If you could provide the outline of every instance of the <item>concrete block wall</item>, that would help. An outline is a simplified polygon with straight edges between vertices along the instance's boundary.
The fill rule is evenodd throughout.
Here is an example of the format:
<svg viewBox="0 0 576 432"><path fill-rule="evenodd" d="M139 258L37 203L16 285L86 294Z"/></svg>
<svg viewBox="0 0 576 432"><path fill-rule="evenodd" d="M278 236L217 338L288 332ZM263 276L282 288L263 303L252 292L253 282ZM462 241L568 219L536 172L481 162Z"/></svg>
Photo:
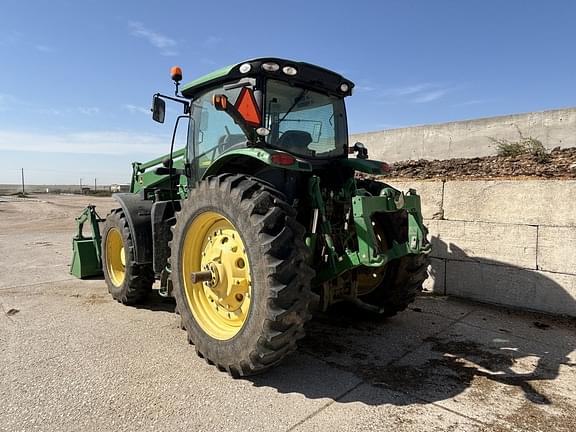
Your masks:
<svg viewBox="0 0 576 432"><path fill-rule="evenodd" d="M391 162L412 159L440 159L482 157L496 154L497 147L490 138L501 138L514 141L519 139L519 131L526 137L530 136L540 140L547 149L558 147L576 147L576 107L539 112L535 112L437 124L354 134L350 136L350 143L361 141L367 146L371 158Z"/></svg>
<svg viewBox="0 0 576 432"><path fill-rule="evenodd" d="M416 189L422 197L423 213L433 247L431 269L427 287L438 293L469 298L480 301L505 305L517 308L576 317L576 181L508 180L504 181L405 181L390 179L386 182L401 190Z"/></svg>

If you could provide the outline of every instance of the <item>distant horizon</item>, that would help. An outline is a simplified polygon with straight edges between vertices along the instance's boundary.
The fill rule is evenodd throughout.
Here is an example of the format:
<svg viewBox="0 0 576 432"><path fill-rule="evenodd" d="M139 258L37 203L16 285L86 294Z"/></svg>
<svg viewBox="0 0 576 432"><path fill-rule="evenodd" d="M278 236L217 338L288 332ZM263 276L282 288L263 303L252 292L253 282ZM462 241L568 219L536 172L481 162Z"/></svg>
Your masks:
<svg viewBox="0 0 576 432"><path fill-rule="evenodd" d="M482 117L444 122L413 125L397 128L388 128L363 132L350 133L349 136L357 135L361 135L395 130L399 129L420 128L430 126L440 126L446 124L481 121L506 117L528 115L534 113L540 113L567 110L576 109L576 105L564 107L555 108L538 111L512 113L495 116ZM25 185L32 187L67 186L65 187L76 186L80 187L80 181L74 182L61 182L57 183L45 182L37 182L28 184L25 179ZM97 183L97 186L108 187L112 185L130 185L130 165L127 165L126 175L129 179L125 181L115 182ZM84 177L82 186L88 188L93 188L94 177ZM0 189L4 186L21 186L21 181L0 183ZM152 156L148 159L140 159L139 162L143 162L157 158L159 155ZM26 178L26 168L24 171ZM18 172L21 172L19 167Z"/></svg>

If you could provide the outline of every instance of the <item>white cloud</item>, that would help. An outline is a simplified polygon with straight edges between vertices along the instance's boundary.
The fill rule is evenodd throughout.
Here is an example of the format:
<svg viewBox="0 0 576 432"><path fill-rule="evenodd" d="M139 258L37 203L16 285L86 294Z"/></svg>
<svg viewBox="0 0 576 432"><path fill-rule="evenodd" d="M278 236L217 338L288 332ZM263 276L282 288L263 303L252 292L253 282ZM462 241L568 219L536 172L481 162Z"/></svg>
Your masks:
<svg viewBox="0 0 576 432"><path fill-rule="evenodd" d="M97 107L76 107L74 110L79 113L84 115L91 116L96 115L100 113L100 109Z"/></svg>
<svg viewBox="0 0 576 432"><path fill-rule="evenodd" d="M97 107L91 106L82 106L65 108L51 107L42 107L31 101L24 100L10 94L0 93L0 112L5 111L3 112L12 111L15 107L22 111L30 113L57 116L63 115L78 114L89 116L93 116L99 114L101 110Z"/></svg>
<svg viewBox="0 0 576 432"><path fill-rule="evenodd" d="M377 90L377 88L371 85L365 85L359 84L354 87L354 90L360 92L373 92Z"/></svg>
<svg viewBox="0 0 576 432"><path fill-rule="evenodd" d="M64 112L63 111L56 108L35 108L30 111L37 114L56 116L60 116L64 114Z"/></svg>
<svg viewBox="0 0 576 432"><path fill-rule="evenodd" d="M384 99L379 102L391 103L404 102L421 104L422 103L428 103L440 99L450 92L454 90L454 88L435 83L429 83L422 83L386 89L380 92L379 95Z"/></svg>
<svg viewBox="0 0 576 432"><path fill-rule="evenodd" d="M484 100L476 99L472 99L474 100L470 100L454 104L453 106L457 107L458 106L468 106L482 104L486 102Z"/></svg>
<svg viewBox="0 0 576 432"><path fill-rule="evenodd" d="M428 83L421 83L419 84L387 89L382 93L386 96L393 96L397 97L414 95L427 89L431 87L432 85Z"/></svg>
<svg viewBox="0 0 576 432"><path fill-rule="evenodd" d="M166 138L153 135L145 135L132 132L97 132L55 133L42 133L7 131L0 131L0 150L9 151L18 151L87 154L106 154L117 155L139 153L159 154L166 148Z"/></svg>
<svg viewBox="0 0 576 432"><path fill-rule="evenodd" d="M128 25L133 36L146 39L149 43L160 50L160 54L167 56L171 56L178 55L177 47L178 43L173 39L160 33L148 29L140 22L130 21Z"/></svg>
<svg viewBox="0 0 576 432"><path fill-rule="evenodd" d="M67 108L62 109L53 107L48 108L42 107L34 107L28 104L26 110L30 112L45 115L58 116L71 115L78 114L86 116L94 116L100 114L100 109L97 107L81 107L83 106Z"/></svg>
<svg viewBox="0 0 576 432"><path fill-rule="evenodd" d="M126 104L122 106L124 107L123 108L131 113L140 113L149 116L151 115L151 110L149 109L138 106L131 104Z"/></svg>
<svg viewBox="0 0 576 432"><path fill-rule="evenodd" d="M439 90L435 90L427 92L422 93L415 97L412 101L412 102L417 103L425 103L432 102L441 98L448 93L449 89L437 89Z"/></svg>

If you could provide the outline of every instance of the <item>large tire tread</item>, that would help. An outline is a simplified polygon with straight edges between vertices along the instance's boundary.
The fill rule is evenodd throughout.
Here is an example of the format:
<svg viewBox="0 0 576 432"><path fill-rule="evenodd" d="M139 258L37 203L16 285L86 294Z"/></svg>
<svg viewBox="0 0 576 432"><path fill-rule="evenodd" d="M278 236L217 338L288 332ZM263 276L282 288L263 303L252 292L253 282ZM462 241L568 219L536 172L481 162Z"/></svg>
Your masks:
<svg viewBox="0 0 576 432"><path fill-rule="evenodd" d="M137 304L143 300L150 292L155 279L152 266L148 264L144 265L138 264L134 261L134 246L130 229L123 210L120 208L112 210L106 219L103 229L103 240L102 244L103 262L103 269L109 292L116 301L126 305L132 305ZM111 228L115 228L119 230L122 236L125 252L126 261L125 272L125 279L121 287L116 287L111 281L106 268L106 248L105 244L106 240L106 235Z"/></svg>
<svg viewBox="0 0 576 432"><path fill-rule="evenodd" d="M380 298L380 305L384 310L382 314L385 317L391 317L404 310L415 301L416 297L422 290L422 285L428 276L427 269L429 262L429 258L427 254L411 255L401 258L396 277L390 286L385 289Z"/></svg>
<svg viewBox="0 0 576 432"><path fill-rule="evenodd" d="M244 175L224 174L200 182L183 204L172 231L171 252L172 279L176 302L190 341L194 346L199 356L234 377L253 375L264 371L277 364L297 348L296 341L304 337L304 324L309 319L310 283L315 272L308 266L308 251L303 238L304 229L296 220L296 211L285 202L282 194L256 179ZM177 262L179 243L186 231L186 223L203 206L218 207L224 198L234 203L238 217L247 217L254 230L247 228L245 234L245 244L255 241L253 257L259 256L255 263L251 258L251 271L261 267L266 274L256 282L266 286L255 287L266 297L260 299L265 315L256 331L246 323L240 333L233 338L242 338L249 342L244 351L236 348L237 352L231 352L239 345L218 342L200 330L189 309ZM252 315L257 305L252 304L248 321ZM248 237L255 233L255 237Z"/></svg>

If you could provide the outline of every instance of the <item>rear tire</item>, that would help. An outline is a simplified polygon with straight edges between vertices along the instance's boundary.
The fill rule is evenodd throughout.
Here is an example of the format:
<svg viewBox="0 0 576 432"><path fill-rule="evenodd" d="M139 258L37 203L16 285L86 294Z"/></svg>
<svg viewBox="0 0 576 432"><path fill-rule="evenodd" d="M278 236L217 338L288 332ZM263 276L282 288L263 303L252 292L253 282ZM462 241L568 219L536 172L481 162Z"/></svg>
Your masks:
<svg viewBox="0 0 576 432"><path fill-rule="evenodd" d="M429 262L428 256L424 254L419 255L410 255L391 262L387 265L386 274L383 281L370 293L359 297L360 300L379 309L379 312L371 312L370 314L378 317L385 318L391 317L404 310L415 301L417 294L422 291L422 285L428 276L427 270Z"/></svg>
<svg viewBox="0 0 576 432"><path fill-rule="evenodd" d="M404 310L414 301L418 293L422 291L422 285L428 276L427 268L430 262L428 253L416 255L408 255L390 262L382 269L367 268L359 269L358 272L369 277L375 272L384 272L378 274L380 281L372 291L358 297L361 301L379 309L379 313L372 312L371 314L383 318L391 317ZM385 248L394 241L405 241L401 233L406 230L397 214L382 213L375 216L375 229L383 238L381 247ZM371 180L362 180L357 186L367 190L373 195L378 196L381 190L385 186L383 183Z"/></svg>
<svg viewBox="0 0 576 432"><path fill-rule="evenodd" d="M123 209L114 209L107 217L103 228L102 245L102 264L104 276L110 293L115 300L127 305L135 304L141 301L151 290L154 280L154 275L151 265L139 265L134 262L134 248L130 231Z"/></svg>
<svg viewBox="0 0 576 432"><path fill-rule="evenodd" d="M171 244L171 262L173 290L179 312L190 343L194 344L198 355L234 377L245 376L262 372L277 364L286 356L297 348L296 341L304 337L304 324L309 319L310 283L314 273L307 263L308 250L303 241L304 229L296 220L296 211L284 202L280 193L255 179L247 176L225 174L201 181L182 204L182 210L178 213ZM208 270L212 272L213 278L208 281L192 283L191 273ZM233 277L238 285L228 283Z"/></svg>

